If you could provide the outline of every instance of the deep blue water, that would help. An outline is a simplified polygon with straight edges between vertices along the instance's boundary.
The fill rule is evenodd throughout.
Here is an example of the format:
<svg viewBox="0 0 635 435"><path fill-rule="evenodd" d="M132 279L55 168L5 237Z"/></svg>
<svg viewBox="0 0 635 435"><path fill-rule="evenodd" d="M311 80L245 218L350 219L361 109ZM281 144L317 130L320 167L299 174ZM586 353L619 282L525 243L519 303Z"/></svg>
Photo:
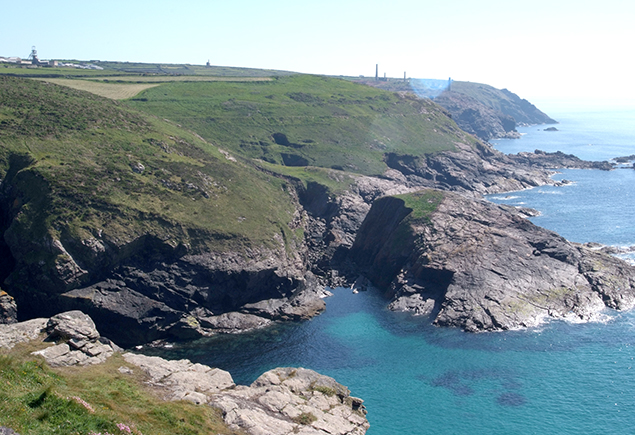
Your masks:
<svg viewBox="0 0 635 435"><path fill-rule="evenodd" d="M469 334L453 329L431 327L428 319L390 312L380 294L372 291L353 294L347 289L336 289L334 297L327 299L327 312L309 321L282 325L239 336L223 336L177 345L170 349L148 350L171 358L185 358L229 370L237 383L249 383L266 370L279 366L303 366L333 377L350 388L353 395L364 398L371 426L368 435L449 434L635 434L635 313L606 311L604 322L573 324L555 321L531 330L480 334ZM632 197L635 170L607 171L569 171L557 176L575 181L573 185L559 188L545 187L498 196L495 200L540 209L542 216L532 219L535 223L557 231L573 241L625 245L635 245L635 202ZM498 141L495 146L505 152L539 149L573 153L588 159L606 159L635 153L635 134L629 132L624 120L635 120L635 111L593 113L577 109L573 111L544 110L559 121L559 132L543 132L543 126L523 128L524 137L516 141Z"/></svg>

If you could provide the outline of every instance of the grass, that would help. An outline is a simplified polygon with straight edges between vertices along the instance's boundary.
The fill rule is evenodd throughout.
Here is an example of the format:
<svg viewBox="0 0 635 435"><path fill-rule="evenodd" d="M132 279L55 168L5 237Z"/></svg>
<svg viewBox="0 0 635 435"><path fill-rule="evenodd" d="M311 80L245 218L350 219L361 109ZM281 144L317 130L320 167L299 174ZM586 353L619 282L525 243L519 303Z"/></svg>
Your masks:
<svg viewBox="0 0 635 435"><path fill-rule="evenodd" d="M137 97L127 102L131 107L170 120L198 133L207 140L246 157L286 166L310 166L337 169L360 174L379 175L387 169L383 159L386 151L419 156L453 149L458 141L471 143L472 139L466 135L432 102L407 96L403 96L341 80L315 76L299 75L279 78L266 82L242 82L169 83L142 92Z"/></svg>
<svg viewBox="0 0 635 435"><path fill-rule="evenodd" d="M0 177L7 175L15 156L23 156L27 162L13 180L20 194L14 210L21 208L20 218L9 232L24 249L38 251L39 240L46 235L84 239L103 231L104 237L117 246L149 233L172 245L187 244L194 249L242 252L250 248L264 246L278 251L281 237L287 249L292 250L301 233L288 227L295 209L285 180L272 176L240 161L229 161L216 147L177 126L130 110L113 101L65 87L18 78L0 77ZM139 162L146 168L142 173L135 173L131 168Z"/></svg>
<svg viewBox="0 0 635 435"><path fill-rule="evenodd" d="M103 364L91 366L60 369L51 369L46 364L30 355L33 344L15 346L10 355L0 352L0 425L10 427L23 435L56 434L73 434L86 435L90 433L107 432L113 434L128 433L122 425L129 427L132 433L149 435L176 434L190 435L207 434L238 434L226 427L219 412L209 407L195 405L189 402L165 402L144 384L145 378L139 369L126 363L120 355L113 356ZM133 369L133 374L122 374L118 370L122 365Z"/></svg>
<svg viewBox="0 0 635 435"><path fill-rule="evenodd" d="M438 207L444 198L444 193L437 190L425 190L406 194L396 195L396 197L404 201L406 207L413 209L408 218L412 221L429 223L431 216L438 208Z"/></svg>
<svg viewBox="0 0 635 435"><path fill-rule="evenodd" d="M139 77L152 76L176 77L180 76L221 77L231 77L258 78L290 75L295 73L286 71L236 67L193 65L187 64L156 64L129 62L91 61L69 60L58 60L64 63L82 64L88 63L100 66L103 70L82 69L67 67L50 67L40 68L21 66L10 64L0 64L0 75L10 75L26 77L33 77L64 78L70 76L91 78L100 77L135 76Z"/></svg>

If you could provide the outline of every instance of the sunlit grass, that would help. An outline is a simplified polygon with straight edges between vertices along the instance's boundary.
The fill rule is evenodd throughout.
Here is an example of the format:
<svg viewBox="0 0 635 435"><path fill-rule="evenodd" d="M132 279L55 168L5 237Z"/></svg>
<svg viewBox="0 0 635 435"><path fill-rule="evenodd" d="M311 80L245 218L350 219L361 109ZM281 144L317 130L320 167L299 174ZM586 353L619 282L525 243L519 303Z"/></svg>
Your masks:
<svg viewBox="0 0 635 435"><path fill-rule="evenodd" d="M40 346L31 343L16 346L10 355L5 351L0 352L0 426L11 427L22 435L67 434L87 435L91 433L105 433L116 434L127 433L126 426L133 433L149 435L176 434L192 435L205 434L238 434L226 427L218 410L205 406L198 406L188 402L168 402L161 400L160 391L153 391L143 383L146 379L140 369L126 363L120 355L115 355L102 364L82 367L51 369L42 361L31 356L30 352ZM133 372L124 374L117 370L124 365Z"/></svg>

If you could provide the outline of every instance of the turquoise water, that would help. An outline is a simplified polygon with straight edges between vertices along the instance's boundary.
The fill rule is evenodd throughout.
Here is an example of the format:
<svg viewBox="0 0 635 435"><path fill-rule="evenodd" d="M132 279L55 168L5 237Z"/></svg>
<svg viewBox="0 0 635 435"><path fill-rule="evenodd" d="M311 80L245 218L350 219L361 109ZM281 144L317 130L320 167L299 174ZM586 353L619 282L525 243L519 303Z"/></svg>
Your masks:
<svg viewBox="0 0 635 435"><path fill-rule="evenodd" d="M373 291L352 294L349 289L335 289L324 314L303 323L280 325L242 336L220 336L174 346L170 349L146 350L172 358L187 358L230 371L237 383L248 384L266 370L279 366L302 366L332 376L350 388L353 395L364 398L371 426L368 435L421 434L620 434L635 432L635 313L607 311L603 322L572 325L558 320L531 330L480 334L468 334L455 329L431 327L428 319L387 311L385 298ZM544 215L533 219L535 223L558 231L573 241L626 245L635 244L635 203L631 195L635 171L624 169L610 172L592 171L569 171L557 176L576 181L574 185L557 188L545 187L498 196L492 200L525 205L539 209ZM595 146L582 145L592 133L600 139L588 143L604 144L596 155L608 155L600 159L635 154L635 135L604 111L601 123L593 113L577 110L570 123L561 113L546 111L561 122L556 133L540 132L537 127L527 127L523 138L517 141L497 141L496 147L506 152L508 148L543 149L557 138L561 151L570 152L562 143L586 150ZM627 112L621 119L628 119L634 112Z"/></svg>

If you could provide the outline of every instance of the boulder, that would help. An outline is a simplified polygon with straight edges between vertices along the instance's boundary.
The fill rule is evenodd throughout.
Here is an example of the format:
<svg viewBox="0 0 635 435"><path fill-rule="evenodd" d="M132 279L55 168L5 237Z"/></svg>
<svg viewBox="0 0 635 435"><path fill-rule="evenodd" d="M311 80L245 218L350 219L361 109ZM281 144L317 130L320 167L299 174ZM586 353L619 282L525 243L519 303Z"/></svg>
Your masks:
<svg viewBox="0 0 635 435"><path fill-rule="evenodd" d="M99 364L103 362L115 352L120 352L121 348L105 337L101 337L90 317L80 311L69 311L54 316L46 321L47 341L55 340L59 343L32 354L41 356L53 367L63 367L79 365Z"/></svg>
<svg viewBox="0 0 635 435"><path fill-rule="evenodd" d="M0 289L0 324L6 324L17 323L17 306L13 297L8 294L4 291Z"/></svg>
<svg viewBox="0 0 635 435"><path fill-rule="evenodd" d="M74 310L55 315L49 319L46 329L50 339L62 339L67 340L71 339L81 341L89 341L97 339L100 335L93 321L89 316L78 310Z"/></svg>

